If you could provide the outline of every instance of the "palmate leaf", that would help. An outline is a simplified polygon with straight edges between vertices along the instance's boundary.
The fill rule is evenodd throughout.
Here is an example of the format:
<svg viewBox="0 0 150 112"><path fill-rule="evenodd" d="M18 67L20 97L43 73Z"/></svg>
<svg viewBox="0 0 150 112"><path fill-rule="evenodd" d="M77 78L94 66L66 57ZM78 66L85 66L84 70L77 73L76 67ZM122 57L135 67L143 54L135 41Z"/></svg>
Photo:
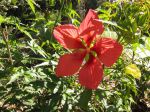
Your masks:
<svg viewBox="0 0 150 112"><path fill-rule="evenodd" d="M132 75L134 78L139 79L140 79L141 75L141 72L138 67L134 64L132 64L128 65L125 69L125 73L128 74Z"/></svg>

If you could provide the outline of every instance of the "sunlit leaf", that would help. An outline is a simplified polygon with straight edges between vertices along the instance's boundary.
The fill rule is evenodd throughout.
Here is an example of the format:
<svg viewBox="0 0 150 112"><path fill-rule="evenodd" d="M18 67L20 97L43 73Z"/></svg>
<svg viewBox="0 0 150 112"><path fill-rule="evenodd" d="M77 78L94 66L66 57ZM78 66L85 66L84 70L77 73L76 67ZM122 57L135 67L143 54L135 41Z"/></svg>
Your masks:
<svg viewBox="0 0 150 112"><path fill-rule="evenodd" d="M113 31L104 31L102 35L100 36L104 37L108 37L107 38L109 37L112 38L116 40L118 37L117 33Z"/></svg>
<svg viewBox="0 0 150 112"><path fill-rule="evenodd" d="M11 0L11 1L15 6L18 0Z"/></svg>
<svg viewBox="0 0 150 112"><path fill-rule="evenodd" d="M147 38L146 41L146 47L149 51L150 49L150 38Z"/></svg>
<svg viewBox="0 0 150 112"><path fill-rule="evenodd" d="M6 84L10 84L18 79L20 75L20 73L15 73L17 74L13 74L10 79L8 83Z"/></svg>
<svg viewBox="0 0 150 112"><path fill-rule="evenodd" d="M4 22L5 21L4 17L0 15L0 24Z"/></svg>
<svg viewBox="0 0 150 112"><path fill-rule="evenodd" d="M35 9L34 2L35 4L34 0L26 0L32 11L35 13Z"/></svg>
<svg viewBox="0 0 150 112"><path fill-rule="evenodd" d="M111 25L116 27L120 29L121 30L126 31L128 30L126 30L120 26L115 22L108 21L104 20L98 20L101 21L103 23Z"/></svg>
<svg viewBox="0 0 150 112"><path fill-rule="evenodd" d="M132 75L134 78L140 79L141 75L141 72L138 67L134 64L132 64L128 65L125 69L125 73L128 74Z"/></svg>
<svg viewBox="0 0 150 112"><path fill-rule="evenodd" d="M54 6L55 4L55 0L49 0L49 2L50 6Z"/></svg>
<svg viewBox="0 0 150 112"><path fill-rule="evenodd" d="M16 26L18 29L29 37L30 37L31 40L32 38L32 37L30 33L25 30L25 28L20 26L21 25L16 24Z"/></svg>

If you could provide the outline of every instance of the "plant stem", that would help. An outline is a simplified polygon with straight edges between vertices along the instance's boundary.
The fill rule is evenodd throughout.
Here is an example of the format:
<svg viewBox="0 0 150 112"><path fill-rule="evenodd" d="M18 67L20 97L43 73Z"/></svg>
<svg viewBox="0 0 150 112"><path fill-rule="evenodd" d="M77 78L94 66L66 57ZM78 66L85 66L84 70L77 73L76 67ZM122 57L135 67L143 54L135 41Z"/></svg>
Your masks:
<svg viewBox="0 0 150 112"><path fill-rule="evenodd" d="M7 28L4 30L2 30L2 35L4 36L2 36L7 48L8 53L9 57L9 59L8 59L10 62L12 66L13 62L10 48L8 40L8 33Z"/></svg>
<svg viewBox="0 0 150 112"><path fill-rule="evenodd" d="M135 52L133 51L132 59L132 63L134 63Z"/></svg>

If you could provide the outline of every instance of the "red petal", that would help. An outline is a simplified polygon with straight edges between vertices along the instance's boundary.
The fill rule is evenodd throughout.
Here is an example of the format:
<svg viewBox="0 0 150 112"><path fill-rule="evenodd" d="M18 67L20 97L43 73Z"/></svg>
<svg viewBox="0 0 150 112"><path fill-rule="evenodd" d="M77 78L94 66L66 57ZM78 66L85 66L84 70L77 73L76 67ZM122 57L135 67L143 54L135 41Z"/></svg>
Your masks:
<svg viewBox="0 0 150 112"><path fill-rule="evenodd" d="M94 10L90 9L87 14L85 18L81 24L80 25L79 29L79 33L81 33L88 28L94 25L92 23L93 19L98 19L98 15L97 14Z"/></svg>
<svg viewBox="0 0 150 112"><path fill-rule="evenodd" d="M89 89L97 89L98 85L99 85L101 80L102 80L103 72L102 66L100 62L95 58L93 58L89 60L83 67L80 71L79 74L79 80L80 84L84 86Z"/></svg>
<svg viewBox="0 0 150 112"><path fill-rule="evenodd" d="M61 45L65 48L73 49L82 48L82 44L79 38L78 32L76 27L72 25L59 25L61 26L57 26L54 30L53 35L54 33L54 36Z"/></svg>
<svg viewBox="0 0 150 112"><path fill-rule="evenodd" d="M75 74L79 69L83 61L85 54L85 52L77 51L79 52L77 52L70 54L66 54L60 57L59 62L56 68L56 75L59 76L69 76Z"/></svg>
<svg viewBox="0 0 150 112"><path fill-rule="evenodd" d="M114 64L121 54L123 49L123 46L116 41L110 38L101 38L101 39L97 41L97 42L94 46L93 50L95 50L97 52L98 56L102 63L105 63L103 64L109 67Z"/></svg>
<svg viewBox="0 0 150 112"><path fill-rule="evenodd" d="M102 34L104 30L104 27L102 23L99 19L94 19L92 23L94 24L96 29L97 29L97 34Z"/></svg>
<svg viewBox="0 0 150 112"><path fill-rule="evenodd" d="M94 37L98 34L101 34L104 30L104 28L102 22L98 20L98 16L96 12L94 10L90 9L82 23L80 25L79 29L79 33L81 38L85 38L84 39L87 44L89 44L93 41Z"/></svg>

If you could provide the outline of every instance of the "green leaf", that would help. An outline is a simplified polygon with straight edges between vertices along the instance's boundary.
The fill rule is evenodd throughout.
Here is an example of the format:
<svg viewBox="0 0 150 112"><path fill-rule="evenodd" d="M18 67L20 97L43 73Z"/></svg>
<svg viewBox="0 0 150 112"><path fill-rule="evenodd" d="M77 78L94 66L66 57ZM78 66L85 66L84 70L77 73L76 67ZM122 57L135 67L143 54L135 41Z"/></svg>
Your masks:
<svg viewBox="0 0 150 112"><path fill-rule="evenodd" d="M115 99L117 100L116 103L116 107L119 108L122 104L123 103L122 98L117 98L119 99Z"/></svg>
<svg viewBox="0 0 150 112"><path fill-rule="evenodd" d="M31 41L33 39L30 33L25 30L25 28L20 26L21 25L16 24L16 26L18 29L19 30L29 37L30 37Z"/></svg>
<svg viewBox="0 0 150 112"><path fill-rule="evenodd" d="M45 27L49 26L47 27L52 27L54 25L55 21L48 21L45 25Z"/></svg>
<svg viewBox="0 0 150 112"><path fill-rule="evenodd" d="M50 7L51 6L55 6L55 0L49 0Z"/></svg>
<svg viewBox="0 0 150 112"><path fill-rule="evenodd" d="M131 23L132 27L132 31L135 33L137 31L137 27L138 27L135 19L133 19Z"/></svg>
<svg viewBox="0 0 150 112"><path fill-rule="evenodd" d="M109 37L114 39L117 40L118 36L116 32L112 31L104 31L102 35L102 37Z"/></svg>
<svg viewBox="0 0 150 112"><path fill-rule="evenodd" d="M135 51L136 51L139 46L140 48L140 44L138 43L133 43L132 46L132 50Z"/></svg>
<svg viewBox="0 0 150 112"><path fill-rule="evenodd" d="M34 66L35 67L48 66L49 64L49 62L43 62ZM41 54L44 56L46 55Z"/></svg>
<svg viewBox="0 0 150 112"><path fill-rule="evenodd" d="M68 100L66 100L64 105L63 106L62 111L64 112L68 112Z"/></svg>
<svg viewBox="0 0 150 112"><path fill-rule="evenodd" d="M117 23L109 21L101 20L99 20L103 23L108 24L116 27L120 29L120 30L127 31L127 30L119 26Z"/></svg>
<svg viewBox="0 0 150 112"><path fill-rule="evenodd" d="M26 0L32 11L35 13L35 8L34 4L35 4L34 0Z"/></svg>
<svg viewBox="0 0 150 112"><path fill-rule="evenodd" d="M15 6L18 0L11 0L11 1Z"/></svg>
<svg viewBox="0 0 150 112"><path fill-rule="evenodd" d="M146 41L146 46L145 44L146 48L146 49L150 50L150 38L147 38Z"/></svg>
<svg viewBox="0 0 150 112"><path fill-rule="evenodd" d="M59 93L56 93L51 95L52 97L49 107L52 108L54 108L57 104L62 98Z"/></svg>
<svg viewBox="0 0 150 112"><path fill-rule="evenodd" d="M84 109L87 109L88 107L88 102L90 101L92 94L92 90L85 89L81 94L79 101L79 106Z"/></svg>
<svg viewBox="0 0 150 112"><path fill-rule="evenodd" d="M10 79L8 83L6 84L10 84L18 79L21 74L19 73L15 73L17 74L13 74Z"/></svg>
<svg viewBox="0 0 150 112"><path fill-rule="evenodd" d="M140 26L143 26L143 23L144 25L148 16L148 14L147 13L143 14L145 12L140 12L142 13L139 17L139 21L138 22Z"/></svg>
<svg viewBox="0 0 150 112"><path fill-rule="evenodd" d="M38 45L35 41L35 40L32 39L30 42L28 42L29 45L31 50L36 54L37 53L38 53L44 57L44 58L48 57L47 53L45 52L43 48ZM47 64L46 62L45 64Z"/></svg>
<svg viewBox="0 0 150 112"><path fill-rule="evenodd" d="M0 24L4 22L5 21L4 17L0 15Z"/></svg>
<svg viewBox="0 0 150 112"><path fill-rule="evenodd" d="M125 69L125 73L128 74L132 75L134 78L140 79L141 75L141 72L138 67L134 64L132 64L128 65Z"/></svg>

